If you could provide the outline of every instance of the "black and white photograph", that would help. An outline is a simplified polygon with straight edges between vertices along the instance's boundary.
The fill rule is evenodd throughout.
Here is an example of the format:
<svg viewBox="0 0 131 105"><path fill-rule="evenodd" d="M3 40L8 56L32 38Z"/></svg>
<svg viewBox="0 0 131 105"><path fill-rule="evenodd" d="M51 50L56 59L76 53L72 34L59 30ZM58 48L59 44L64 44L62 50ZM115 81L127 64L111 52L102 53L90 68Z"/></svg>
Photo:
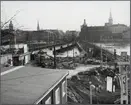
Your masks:
<svg viewBox="0 0 131 105"><path fill-rule="evenodd" d="M130 58L130 1L125 1L1 1L1 34L0 57L1 79L1 104L66 104L73 105L78 104L82 105L87 104L130 104Z"/></svg>

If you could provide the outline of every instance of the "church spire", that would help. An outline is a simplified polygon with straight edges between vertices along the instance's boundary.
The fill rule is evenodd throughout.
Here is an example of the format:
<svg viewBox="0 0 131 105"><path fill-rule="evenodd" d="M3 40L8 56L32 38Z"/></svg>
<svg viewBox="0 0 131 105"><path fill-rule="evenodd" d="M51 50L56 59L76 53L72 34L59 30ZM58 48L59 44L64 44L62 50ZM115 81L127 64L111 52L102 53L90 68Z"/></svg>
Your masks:
<svg viewBox="0 0 131 105"><path fill-rule="evenodd" d="M110 8L110 13L109 20L109 24L112 25L113 24L113 20L111 10Z"/></svg>
<svg viewBox="0 0 131 105"><path fill-rule="evenodd" d="M39 21L37 21L37 31L41 30L40 29L39 25Z"/></svg>
<svg viewBox="0 0 131 105"><path fill-rule="evenodd" d="M110 10L110 17L108 18L112 18L111 8Z"/></svg>

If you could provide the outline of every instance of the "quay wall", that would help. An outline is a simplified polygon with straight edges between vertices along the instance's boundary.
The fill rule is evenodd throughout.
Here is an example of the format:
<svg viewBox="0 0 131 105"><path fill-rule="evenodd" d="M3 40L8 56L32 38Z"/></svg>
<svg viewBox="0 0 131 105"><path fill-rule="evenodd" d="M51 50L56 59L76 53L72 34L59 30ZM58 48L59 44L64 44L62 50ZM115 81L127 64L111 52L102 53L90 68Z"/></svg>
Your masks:
<svg viewBox="0 0 131 105"><path fill-rule="evenodd" d="M85 50L78 44L80 43L75 43L73 44L68 46L57 50L55 51L59 53L59 52L62 53L68 50L70 50L74 48L75 47L77 47L80 52L83 52Z"/></svg>
<svg viewBox="0 0 131 105"><path fill-rule="evenodd" d="M78 42L82 47L85 51L86 52L88 53L89 51L88 52L89 48L91 48L95 51L93 52L98 51L100 55L101 49L101 48L97 46L92 43L86 42L88 41L81 41L79 42ZM112 60L114 60L114 53L107 50L103 48L102 49L102 55L105 56L105 55ZM117 55L115 56L118 58L121 56Z"/></svg>

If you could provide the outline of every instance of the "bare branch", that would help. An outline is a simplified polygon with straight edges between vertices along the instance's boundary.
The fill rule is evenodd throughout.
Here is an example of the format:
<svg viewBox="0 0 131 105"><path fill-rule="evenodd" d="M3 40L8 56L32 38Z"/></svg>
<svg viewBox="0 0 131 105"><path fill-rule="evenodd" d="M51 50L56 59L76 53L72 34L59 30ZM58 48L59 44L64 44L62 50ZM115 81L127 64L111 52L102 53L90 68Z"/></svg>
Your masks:
<svg viewBox="0 0 131 105"><path fill-rule="evenodd" d="M17 11L9 20L4 23L3 24L1 27L1 28L5 28L3 27L14 18L20 11Z"/></svg>

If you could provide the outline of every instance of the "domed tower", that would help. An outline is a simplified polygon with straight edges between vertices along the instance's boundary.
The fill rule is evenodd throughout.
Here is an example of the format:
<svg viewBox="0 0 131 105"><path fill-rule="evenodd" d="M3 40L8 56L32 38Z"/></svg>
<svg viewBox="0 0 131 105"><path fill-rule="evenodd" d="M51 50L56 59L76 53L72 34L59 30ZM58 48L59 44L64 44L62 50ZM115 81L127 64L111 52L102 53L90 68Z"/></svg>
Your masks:
<svg viewBox="0 0 131 105"><path fill-rule="evenodd" d="M113 25L113 20L112 15L110 10L109 22L109 25Z"/></svg>
<svg viewBox="0 0 131 105"><path fill-rule="evenodd" d="M13 26L12 21L10 21L9 28L9 30L13 30Z"/></svg>

